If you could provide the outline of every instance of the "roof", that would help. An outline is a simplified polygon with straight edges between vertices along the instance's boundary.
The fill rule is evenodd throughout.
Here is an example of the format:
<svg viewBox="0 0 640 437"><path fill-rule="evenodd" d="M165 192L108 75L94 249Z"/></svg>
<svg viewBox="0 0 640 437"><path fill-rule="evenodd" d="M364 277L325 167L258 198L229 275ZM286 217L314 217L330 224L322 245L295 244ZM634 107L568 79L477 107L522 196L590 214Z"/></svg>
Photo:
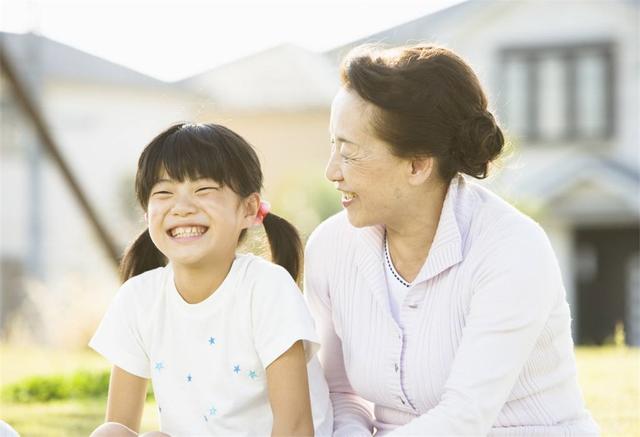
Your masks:
<svg viewBox="0 0 640 437"><path fill-rule="evenodd" d="M505 166L485 183L509 199L535 208L551 211L556 215L571 216L573 220L580 221L587 219L586 214L602 216L622 218L630 215L640 217L640 205L637 200L640 193L640 168L595 150L587 151L572 147L564 147L555 149L528 150L512 158Z"/></svg>
<svg viewBox="0 0 640 437"><path fill-rule="evenodd" d="M55 80L65 80L76 82L155 87L159 86L166 87L166 83L123 66L98 57L61 43L33 33L20 34L0 32L0 47L13 61L16 69L25 73L37 74Z"/></svg>
<svg viewBox="0 0 640 437"><path fill-rule="evenodd" d="M400 44L409 44L413 42L426 41L437 43L439 41L447 41L451 39L449 35L458 29L454 25L468 15L478 11L482 8L486 9L487 2L468 0L436 12L367 36L330 50L325 53L332 62L337 62L352 48L365 43Z"/></svg>
<svg viewBox="0 0 640 437"><path fill-rule="evenodd" d="M215 105L225 109L256 110L290 110L314 108L327 108L339 86L337 68L322 55L290 44L284 44L241 59L176 83L191 90L209 97Z"/></svg>

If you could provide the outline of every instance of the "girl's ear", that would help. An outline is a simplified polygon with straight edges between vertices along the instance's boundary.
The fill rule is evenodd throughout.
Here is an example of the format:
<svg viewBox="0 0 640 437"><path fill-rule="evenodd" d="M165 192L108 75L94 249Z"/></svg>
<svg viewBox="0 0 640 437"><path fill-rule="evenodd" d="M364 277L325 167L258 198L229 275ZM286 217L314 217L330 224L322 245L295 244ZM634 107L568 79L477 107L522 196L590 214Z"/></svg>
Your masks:
<svg viewBox="0 0 640 437"><path fill-rule="evenodd" d="M254 223L260 206L260 195L257 193L252 193L243 200L243 228L251 227Z"/></svg>
<svg viewBox="0 0 640 437"><path fill-rule="evenodd" d="M147 225L148 223L148 216L147 212L144 212L144 221Z"/></svg>

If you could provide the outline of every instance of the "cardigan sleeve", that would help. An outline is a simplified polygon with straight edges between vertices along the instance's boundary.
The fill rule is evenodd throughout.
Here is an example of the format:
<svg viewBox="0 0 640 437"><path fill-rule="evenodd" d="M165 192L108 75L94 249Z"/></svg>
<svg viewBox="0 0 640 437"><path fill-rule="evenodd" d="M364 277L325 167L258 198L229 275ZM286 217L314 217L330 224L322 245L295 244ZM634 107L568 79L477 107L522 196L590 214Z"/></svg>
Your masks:
<svg viewBox="0 0 640 437"><path fill-rule="evenodd" d="M477 264L470 284L472 296L462 337L439 403L426 413L387 434L391 436L485 435L489 432L542 332L554 305L563 295L561 276L555 256L544 232L536 223L526 221L526 226L519 225L508 229L498 227L500 236L483 245L481 261Z"/></svg>
<svg viewBox="0 0 640 437"><path fill-rule="evenodd" d="M355 393L346 374L342 350L341 340L336 333L333 324L326 261L333 256L329 253L322 253L319 238L316 231L309 239L305 251L305 265L304 294L315 322L320 340L321 347L318 355L328 383L334 414L334 437L371 437L373 428L370 408L367 402Z"/></svg>

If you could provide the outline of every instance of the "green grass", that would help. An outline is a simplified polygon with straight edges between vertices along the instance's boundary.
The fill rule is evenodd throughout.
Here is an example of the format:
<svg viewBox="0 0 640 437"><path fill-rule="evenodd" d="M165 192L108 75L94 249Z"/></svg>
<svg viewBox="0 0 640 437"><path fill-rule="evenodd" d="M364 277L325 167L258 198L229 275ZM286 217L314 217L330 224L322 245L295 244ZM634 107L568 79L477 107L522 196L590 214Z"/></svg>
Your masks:
<svg viewBox="0 0 640 437"><path fill-rule="evenodd" d="M580 384L588 407L601 428L603 436L640 437L640 350L617 346L581 347L576 350ZM48 436L85 437L103 421L106 399L96 400L73 400L44 403L16 404L0 403L0 418L10 424L24 437ZM101 371L109 368L108 363L92 351L62 351L9 347L0 345L0 384L5 385L33 375L66 374L80 370L91 371ZM146 404L143 418L142 431L157 429L157 416L155 404L152 400Z"/></svg>
<svg viewBox="0 0 640 437"><path fill-rule="evenodd" d="M104 419L106 399L95 400L84 399L80 400L56 401L44 403L12 404L0 400L0 418L16 429L22 437L87 437ZM69 374L80 371L99 372L110 369L109 362L90 349L65 351L39 348L0 345L0 385L5 386L32 376L59 374ZM145 404L141 428L142 432L158 429L158 423L155 402L151 401Z"/></svg>
<svg viewBox="0 0 640 437"><path fill-rule="evenodd" d="M597 347L580 347L576 349L576 354L578 369L578 377L585 401L588 407L601 429L603 436L614 436L627 437L640 436L640 349L611 346Z"/></svg>
<svg viewBox="0 0 640 437"><path fill-rule="evenodd" d="M26 404L0 405L0 417L16 429L22 437L87 437L104 419L106 400L91 400L75 401L58 401L46 403ZM157 416L154 402L146 402L142 421L141 432L151 431L158 428Z"/></svg>

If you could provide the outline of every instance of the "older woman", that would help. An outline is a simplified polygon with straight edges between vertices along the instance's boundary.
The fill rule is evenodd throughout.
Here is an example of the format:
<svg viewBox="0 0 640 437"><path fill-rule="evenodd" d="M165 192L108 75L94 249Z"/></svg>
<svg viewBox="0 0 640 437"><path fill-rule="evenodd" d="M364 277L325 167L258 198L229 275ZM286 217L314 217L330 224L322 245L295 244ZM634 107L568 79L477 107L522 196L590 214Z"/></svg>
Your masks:
<svg viewBox="0 0 640 437"><path fill-rule="evenodd" d="M447 49L424 45L388 49L361 47L350 53L342 65L342 87L333 101L330 125L332 149L325 176L341 191L344 211L323 222L310 237L306 249L306 294L323 341L321 357L334 404L335 436L370 436L375 428L378 435L597 435L598 429L585 408L577 382L569 310L557 262L547 238L540 226L492 193L461 175L485 178L489 163L500 154L505 139L487 107L487 99L474 73L462 59Z"/></svg>

